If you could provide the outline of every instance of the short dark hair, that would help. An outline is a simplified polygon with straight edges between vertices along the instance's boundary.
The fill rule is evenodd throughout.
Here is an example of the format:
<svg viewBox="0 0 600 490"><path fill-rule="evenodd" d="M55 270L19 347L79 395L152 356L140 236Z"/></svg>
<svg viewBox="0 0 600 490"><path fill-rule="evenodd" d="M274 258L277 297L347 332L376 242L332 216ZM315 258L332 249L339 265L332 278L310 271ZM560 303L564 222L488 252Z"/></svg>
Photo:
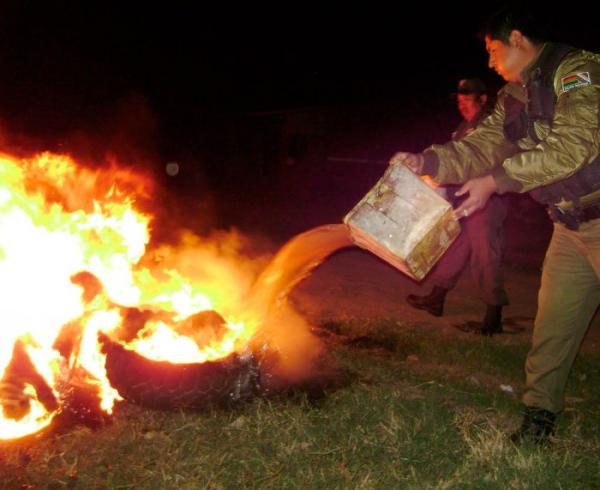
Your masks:
<svg viewBox="0 0 600 490"><path fill-rule="evenodd" d="M488 37L494 40L499 40L508 45L510 33L516 29L533 42L537 44L541 43L547 40L547 33L546 29L532 12L524 6L510 4L503 7L490 16L483 26L480 33L482 38Z"/></svg>

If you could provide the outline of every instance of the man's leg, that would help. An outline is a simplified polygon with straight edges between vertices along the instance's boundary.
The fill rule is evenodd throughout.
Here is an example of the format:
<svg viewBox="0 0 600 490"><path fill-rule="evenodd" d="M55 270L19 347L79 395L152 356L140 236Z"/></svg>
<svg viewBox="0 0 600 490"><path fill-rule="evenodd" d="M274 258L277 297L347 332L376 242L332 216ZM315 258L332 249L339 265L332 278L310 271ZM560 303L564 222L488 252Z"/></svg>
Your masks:
<svg viewBox="0 0 600 490"><path fill-rule="evenodd" d="M435 285L443 288L447 290L453 289L456 285L469 259L471 252L470 242L467 235L463 230L440 259L432 271L432 274ZM466 221L471 218L467 218Z"/></svg>
<svg viewBox="0 0 600 490"><path fill-rule="evenodd" d="M412 307L424 310L435 316L441 316L443 313L443 309L446 293L455 286L468 260L470 253L470 243L464 230L458 236L438 262L435 267L431 272L433 280L435 286L429 294L422 296L411 294L406 297L407 301Z"/></svg>
<svg viewBox="0 0 600 490"><path fill-rule="evenodd" d="M502 307L508 303L508 298L504 288L503 263L506 246L504 227L504 223L506 216L506 204L500 196L493 196L484 208L472 215L465 224L465 233L470 241L471 255L470 268L472 278L481 299L486 305L486 310L481 329L477 332L486 335L491 335L502 332Z"/></svg>
<svg viewBox="0 0 600 490"><path fill-rule="evenodd" d="M541 430L541 436L545 436L552 428L555 414L563 410L564 392L569 373L591 319L600 301L600 221L584 223L578 232L569 230L555 223L552 239L545 258L541 286L538 297L538 306L531 348L526 359L526 390L522 399L528 409L521 431L515 434L519 440L527 437L528 431L535 436ZM536 422L536 415L542 417Z"/></svg>
<svg viewBox="0 0 600 490"><path fill-rule="evenodd" d="M478 289L479 295L483 302L487 305L503 306L508 304L508 298L504 286L503 265L506 246L504 227L507 212L505 203L501 197L493 196L484 208L473 215L466 224L466 230L471 246L471 258L470 265L472 278Z"/></svg>

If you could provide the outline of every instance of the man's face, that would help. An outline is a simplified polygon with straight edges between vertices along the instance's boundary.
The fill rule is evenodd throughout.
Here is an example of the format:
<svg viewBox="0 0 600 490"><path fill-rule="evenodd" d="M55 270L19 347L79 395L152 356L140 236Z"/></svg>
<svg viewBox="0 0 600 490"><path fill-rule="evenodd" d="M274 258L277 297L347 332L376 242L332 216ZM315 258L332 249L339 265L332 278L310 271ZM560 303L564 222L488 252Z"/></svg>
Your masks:
<svg viewBox="0 0 600 490"><path fill-rule="evenodd" d="M519 31L513 31L509 39L509 43L507 44L500 40L492 39L488 36L485 37L485 45L489 55L489 59L488 66L495 71L507 82L522 82L521 73L530 61L520 48L517 33L520 37Z"/></svg>
<svg viewBox="0 0 600 490"><path fill-rule="evenodd" d="M457 94L457 100L458 110L462 116L466 121L470 121L474 119L481 110L483 103L480 96L476 94Z"/></svg>

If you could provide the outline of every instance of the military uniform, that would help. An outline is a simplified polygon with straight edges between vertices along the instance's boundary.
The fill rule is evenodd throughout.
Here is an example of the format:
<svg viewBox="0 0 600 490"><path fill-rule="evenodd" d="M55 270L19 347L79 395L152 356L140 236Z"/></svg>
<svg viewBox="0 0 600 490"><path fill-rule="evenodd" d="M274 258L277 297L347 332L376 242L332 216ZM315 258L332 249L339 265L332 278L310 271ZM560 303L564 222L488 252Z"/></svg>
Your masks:
<svg viewBox="0 0 600 490"><path fill-rule="evenodd" d="M470 263L470 271L472 279L477 288L480 299L487 305L503 306L508 304L508 298L504 288L504 283L502 266L506 245L503 226L506 216L506 205L502 197L495 195L490 198L485 207L462 221L462 232L436 266L434 273L434 283L447 291L454 288L467 263ZM487 115L487 111L482 110L472 121L463 120L451 136L454 141L459 140L474 131ZM453 197L459 186L449 185L447 189L450 201L454 204L457 199Z"/></svg>
<svg viewBox="0 0 600 490"><path fill-rule="evenodd" d="M562 410L565 385L573 362L590 321L600 301L600 55L547 42L522 75L525 84L508 83L500 92L493 111L472 133L461 140L433 146L424 152L425 161L423 173L430 175L439 183L462 183L472 178L492 173L499 193L512 192L530 192L532 196L546 205L554 222L554 231L545 259L532 344L526 363L526 391L523 398L525 405L556 413Z"/></svg>

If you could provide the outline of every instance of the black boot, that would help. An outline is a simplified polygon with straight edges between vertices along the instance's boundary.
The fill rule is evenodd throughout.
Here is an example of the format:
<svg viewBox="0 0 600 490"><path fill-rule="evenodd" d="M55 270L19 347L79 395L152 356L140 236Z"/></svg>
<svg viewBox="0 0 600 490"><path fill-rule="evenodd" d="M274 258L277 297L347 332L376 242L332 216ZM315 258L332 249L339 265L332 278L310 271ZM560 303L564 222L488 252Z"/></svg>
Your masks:
<svg viewBox="0 0 600 490"><path fill-rule="evenodd" d="M429 294L425 296L420 296L411 294L406 297L407 301L413 308L424 310L436 317L442 316L445 297L448 291L447 289L435 286Z"/></svg>
<svg viewBox="0 0 600 490"><path fill-rule="evenodd" d="M491 336L503 332L502 323L502 305L487 305L486 313L484 318L483 323L480 334L486 336Z"/></svg>
<svg viewBox="0 0 600 490"><path fill-rule="evenodd" d="M525 407L525 411L522 424L519 430L515 432L510 436L510 440L515 444L532 443L542 445L549 444L549 437L553 435L556 416L554 413L537 407Z"/></svg>

